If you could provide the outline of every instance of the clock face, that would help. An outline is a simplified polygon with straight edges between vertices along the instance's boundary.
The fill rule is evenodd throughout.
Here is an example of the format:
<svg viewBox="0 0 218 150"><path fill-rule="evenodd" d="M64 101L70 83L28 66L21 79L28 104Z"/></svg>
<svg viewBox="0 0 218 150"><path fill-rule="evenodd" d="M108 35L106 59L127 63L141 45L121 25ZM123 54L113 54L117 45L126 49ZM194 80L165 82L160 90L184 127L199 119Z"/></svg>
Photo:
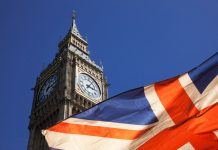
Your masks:
<svg viewBox="0 0 218 150"><path fill-rule="evenodd" d="M83 93L87 96L93 99L97 99L100 98L101 94L100 89L98 85L93 78L92 79L89 75L85 74L81 73L83 74L80 74L78 80L78 84Z"/></svg>
<svg viewBox="0 0 218 150"><path fill-rule="evenodd" d="M40 90L39 95L39 100L42 101L46 100L52 93L53 92L55 87L57 83L57 75L53 74L55 75L50 76L44 83Z"/></svg>

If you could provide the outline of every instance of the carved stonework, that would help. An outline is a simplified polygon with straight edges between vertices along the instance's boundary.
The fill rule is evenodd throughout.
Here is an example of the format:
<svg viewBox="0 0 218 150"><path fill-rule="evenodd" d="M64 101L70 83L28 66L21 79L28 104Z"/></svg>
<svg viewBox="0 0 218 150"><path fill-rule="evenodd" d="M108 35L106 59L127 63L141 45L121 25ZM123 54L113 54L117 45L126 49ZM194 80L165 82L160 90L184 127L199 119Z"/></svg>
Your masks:
<svg viewBox="0 0 218 150"><path fill-rule="evenodd" d="M29 131L30 133L28 146L28 150L48 150L48 146L44 138L40 131L53 125L59 121L64 119L72 115L80 112L85 110L106 99L108 95L107 90L107 84L104 75L102 67L97 65L91 60L87 49L88 43L83 39L78 30L76 24L74 16L72 25L70 31L67 35L59 44L59 50L51 64L50 64L42 71L37 79L36 84L34 88L34 95L29 125ZM83 73L90 77L96 84L99 88L101 95L96 99L88 95L79 87L78 82L78 76ZM85 89L96 94L94 90L95 90L90 83L90 85L85 85ZM54 79L48 78L54 74L57 76L57 80L53 81ZM39 95L40 92L46 97L42 101ZM44 88L43 92L40 91Z"/></svg>

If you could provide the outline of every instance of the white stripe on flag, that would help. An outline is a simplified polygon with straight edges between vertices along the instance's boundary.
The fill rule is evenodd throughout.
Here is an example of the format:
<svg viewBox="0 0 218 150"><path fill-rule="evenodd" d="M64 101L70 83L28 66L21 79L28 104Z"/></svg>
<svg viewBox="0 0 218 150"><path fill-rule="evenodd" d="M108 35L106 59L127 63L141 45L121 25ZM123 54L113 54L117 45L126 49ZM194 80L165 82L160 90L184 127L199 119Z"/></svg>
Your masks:
<svg viewBox="0 0 218 150"><path fill-rule="evenodd" d="M74 124L86 125L95 126L107 127L112 128L128 129L135 130L141 130L149 128L152 126L154 126L154 124L146 125L139 125L129 124L119 123L111 122L101 121L89 120L74 118L69 118L66 120L62 122L64 122Z"/></svg>
<svg viewBox="0 0 218 150"><path fill-rule="evenodd" d="M189 143L186 143L186 144L179 148L178 150L195 150L193 146Z"/></svg>
<svg viewBox="0 0 218 150"><path fill-rule="evenodd" d="M215 132L214 130L214 134L218 137L218 130L216 130Z"/></svg>
<svg viewBox="0 0 218 150"><path fill-rule="evenodd" d="M139 147L144 143L146 142L153 137L165 129L174 125L175 125L174 123L167 112L166 112L164 107L161 102L155 90L154 85L149 85L151 86L144 87L144 90L146 98L148 101L154 113L158 119L158 121L154 127L149 130L143 135L139 138L135 140L132 144L133 147Z"/></svg>
<svg viewBox="0 0 218 150"><path fill-rule="evenodd" d="M68 134L50 131L47 130L42 133L44 134L47 141L48 144L49 142L49 147L58 149L71 150L86 150L90 149L103 150L116 150L120 149L125 150L132 150L135 148L131 147L130 146L130 142L131 144L132 140L126 140L107 138L103 137L89 136L84 135Z"/></svg>
<svg viewBox="0 0 218 150"><path fill-rule="evenodd" d="M189 76L187 72L186 74L182 75L179 79L180 83L185 90L188 95L192 101L198 109L199 110L201 110L218 102L218 76L212 81L204 91L202 94L201 94L192 82L191 78Z"/></svg>

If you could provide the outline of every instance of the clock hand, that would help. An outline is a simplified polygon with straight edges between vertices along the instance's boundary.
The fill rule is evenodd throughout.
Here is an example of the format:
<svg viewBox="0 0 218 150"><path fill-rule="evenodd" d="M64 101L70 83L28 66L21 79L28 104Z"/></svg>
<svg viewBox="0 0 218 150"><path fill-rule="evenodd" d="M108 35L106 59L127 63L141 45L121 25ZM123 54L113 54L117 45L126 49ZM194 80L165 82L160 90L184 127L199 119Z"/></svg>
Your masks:
<svg viewBox="0 0 218 150"><path fill-rule="evenodd" d="M46 92L55 85L54 84L53 82L52 84L51 84L46 88Z"/></svg>
<svg viewBox="0 0 218 150"><path fill-rule="evenodd" d="M91 84L87 85L86 86L86 87L91 89L95 91L96 91L96 89L91 87Z"/></svg>
<svg viewBox="0 0 218 150"><path fill-rule="evenodd" d="M46 90L47 91L53 86L51 85L47 87Z"/></svg>
<svg viewBox="0 0 218 150"><path fill-rule="evenodd" d="M92 89L91 84L87 85L89 84L86 84L86 87Z"/></svg>

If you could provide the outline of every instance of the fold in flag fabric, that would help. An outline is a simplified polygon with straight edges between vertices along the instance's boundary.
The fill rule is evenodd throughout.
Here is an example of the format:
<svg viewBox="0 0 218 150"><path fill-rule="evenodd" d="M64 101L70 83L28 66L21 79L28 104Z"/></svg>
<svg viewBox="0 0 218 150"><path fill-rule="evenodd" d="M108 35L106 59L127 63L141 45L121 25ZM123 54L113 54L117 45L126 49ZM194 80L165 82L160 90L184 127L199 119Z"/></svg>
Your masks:
<svg viewBox="0 0 218 150"><path fill-rule="evenodd" d="M218 149L218 52L199 66L184 74L170 79L132 90L122 93L103 102L79 114L72 116L65 120L47 129L42 131L48 144L51 149L78 150L154 150L172 150L176 149L181 150L213 150Z"/></svg>

